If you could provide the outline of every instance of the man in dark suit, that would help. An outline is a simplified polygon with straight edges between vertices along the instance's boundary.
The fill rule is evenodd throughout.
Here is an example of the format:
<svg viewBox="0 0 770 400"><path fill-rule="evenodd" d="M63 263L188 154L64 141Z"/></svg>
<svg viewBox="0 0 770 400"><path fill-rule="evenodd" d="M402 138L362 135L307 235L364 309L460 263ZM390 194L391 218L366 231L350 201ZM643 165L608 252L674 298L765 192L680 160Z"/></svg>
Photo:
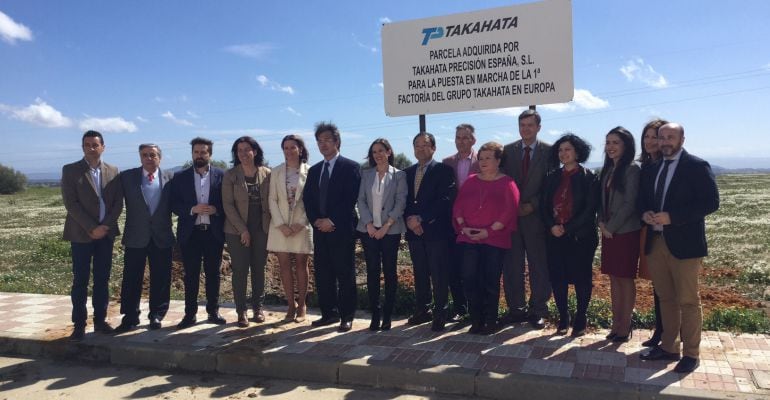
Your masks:
<svg viewBox="0 0 770 400"><path fill-rule="evenodd" d="M123 171L120 177L126 211L126 218L122 242L125 248L123 279L121 289L121 312L124 316L120 325L115 330L116 334L132 330L139 324L140 304L146 261L150 269L149 328L153 330L161 328L162 321L169 308L173 237L170 202L171 183L174 173L160 169L162 153L157 144L140 144L139 149L141 167Z"/></svg>
<svg viewBox="0 0 770 400"><path fill-rule="evenodd" d="M408 191L406 208L404 214L407 226L406 238L408 242L414 271L416 306L415 313L408 320L408 324L415 325L433 320L431 328L434 332L443 330L447 319L449 252L449 241L455 236L451 220L453 202L456 195L456 185L452 168L433 159L436 148L434 135L423 131L413 138L414 153L418 163L406 169ZM432 289L433 308L431 313L429 309L431 301L431 285Z"/></svg>
<svg viewBox="0 0 770 400"><path fill-rule="evenodd" d="M528 320L533 328L542 330L545 326L545 318L548 314L547 303L551 293L551 287L548 274L545 243L546 231L538 212L541 189L546 174L551 167L548 162L551 145L536 139L541 127L541 116L534 110L526 110L518 116L520 139L504 147L505 160L503 172L514 179L520 193L518 228L512 235L512 247L506 253L503 269L504 292L509 309L504 321L509 322L521 322ZM527 303L525 285L525 257L529 275L530 297Z"/></svg>
<svg viewBox="0 0 770 400"><path fill-rule="evenodd" d="M457 153L442 160L443 163L453 169L458 190L470 175L479 173L480 169L476 151L472 148L476 144L475 129L471 124L464 123L456 126L455 142ZM462 319L467 313L467 301L464 292L461 278L462 270L462 246L456 245L456 238L452 237L449 244L452 259L450 260L451 268L449 272L449 286L453 302L453 309L449 315L448 321L454 321Z"/></svg>
<svg viewBox="0 0 770 400"><path fill-rule="evenodd" d="M640 177L639 204L643 220L648 226L646 248L647 258L655 289L660 299L663 333L660 346L640 355L643 360L680 360L680 339L683 356L675 368L674 372L687 373L694 371L699 366L699 349L702 325L702 313L698 288L698 276L702 266L702 259L708 254L705 232L705 216L714 212L719 208L719 194L714 175L708 163L684 150L684 129L680 124L668 123L658 128L658 139L663 157L651 168L645 169Z"/></svg>
<svg viewBox="0 0 770 400"><path fill-rule="evenodd" d="M193 165L187 169L177 172L173 179L171 194L171 205L173 213L178 216L177 237L182 253L185 273L185 316L177 326L179 330L193 325L197 322L196 315L198 307L197 299L199 288L199 281L202 259L205 276L207 321L216 324L226 324L225 320L219 313L220 268L224 243L224 214L222 204L221 188L224 172L210 164L213 143L209 140L200 137L191 140Z"/></svg>
<svg viewBox="0 0 770 400"><path fill-rule="evenodd" d="M113 245L115 237L120 234L117 221L122 210L122 193L117 168L102 161L101 156L105 148L103 137L100 132L89 130L82 136L83 159L64 166L62 170L61 189L64 206L67 212L64 228L63 239L71 242L73 269L73 283L71 292L73 332L70 337L72 341L80 341L84 338L87 315L87 295L92 263L94 280L92 302L94 313L94 331L111 334L113 330L106 320L109 297L108 283L112 264Z"/></svg>
<svg viewBox="0 0 770 400"><path fill-rule="evenodd" d="M338 128L334 124L322 122L316 125L315 136L319 150L325 159L310 168L303 192L303 200L308 219L313 225L314 259L313 259L316 288L321 312L321 318L312 322L312 326L324 326L340 322L338 331L345 332L351 330L357 302L354 253L355 247L355 229L357 222L355 207L357 200L361 177L359 164L340 155L341 140Z"/></svg>

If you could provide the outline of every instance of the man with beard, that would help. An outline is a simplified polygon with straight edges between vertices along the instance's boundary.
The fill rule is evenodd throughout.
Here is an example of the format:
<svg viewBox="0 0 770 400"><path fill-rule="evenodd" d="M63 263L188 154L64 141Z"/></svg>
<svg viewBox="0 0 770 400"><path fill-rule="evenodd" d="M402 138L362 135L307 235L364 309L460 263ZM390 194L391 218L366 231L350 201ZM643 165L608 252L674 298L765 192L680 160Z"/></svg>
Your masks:
<svg viewBox="0 0 770 400"><path fill-rule="evenodd" d="M183 257L185 292L185 315L181 322L177 325L177 329L183 329L194 325L197 321L196 317L198 306L199 279L202 260L205 274L205 280L207 304L208 322L221 325L227 323L219 313L220 268L224 243L224 216L222 204L221 188L224 172L210 164L213 143L207 139L198 137L191 141L193 162L192 166L175 174L172 183L171 203L173 213L178 216L177 237Z"/></svg>
<svg viewBox="0 0 770 400"><path fill-rule="evenodd" d="M645 252L655 288L659 296L663 328L662 342L660 346L640 355L641 360L680 360L680 339L682 340L683 356L673 371L680 373L692 372L699 366L699 349L702 325L702 313L698 288L698 276L702 266L702 259L708 254L705 232L705 216L716 211L719 206L719 195L714 175L708 163L683 149L684 129L680 124L668 123L658 128L658 137L662 158L651 168L645 169L640 178L639 203L643 220L648 226Z"/></svg>

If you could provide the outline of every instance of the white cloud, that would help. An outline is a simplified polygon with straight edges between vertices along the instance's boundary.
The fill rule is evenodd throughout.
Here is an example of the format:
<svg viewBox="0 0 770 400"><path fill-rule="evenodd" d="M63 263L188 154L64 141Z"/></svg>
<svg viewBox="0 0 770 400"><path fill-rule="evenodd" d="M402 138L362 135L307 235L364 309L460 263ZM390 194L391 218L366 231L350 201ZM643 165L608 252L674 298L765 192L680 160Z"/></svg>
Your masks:
<svg viewBox="0 0 770 400"><path fill-rule="evenodd" d="M33 40L33 35L30 29L24 25L16 22L0 10L0 38L4 41L12 45L15 45L17 41L29 41Z"/></svg>
<svg viewBox="0 0 770 400"><path fill-rule="evenodd" d="M561 136L565 131L551 129L547 131L547 134L551 136Z"/></svg>
<svg viewBox="0 0 770 400"><path fill-rule="evenodd" d="M290 106L285 108L286 111L296 116L302 116L301 114L291 107Z"/></svg>
<svg viewBox="0 0 770 400"><path fill-rule="evenodd" d="M594 95L589 90L583 89L575 89L574 92L573 100L567 103L548 104L540 106L541 108L552 111L557 112L573 111L579 108L589 110L594 110L603 109L609 107L609 102Z"/></svg>
<svg viewBox="0 0 770 400"><path fill-rule="evenodd" d="M526 107L511 107L509 108L503 108L495 109L481 110L480 113L491 114L495 114L505 116L514 117L518 117L524 109L525 111Z"/></svg>
<svg viewBox="0 0 770 400"><path fill-rule="evenodd" d="M274 49L274 46L266 43L253 43L249 44L245 44L233 45L228 46L223 49L224 51L244 57L258 59L262 58Z"/></svg>
<svg viewBox="0 0 770 400"><path fill-rule="evenodd" d="M382 17L378 19L381 24L385 24L393 22L392 21L390 18L386 17Z"/></svg>
<svg viewBox="0 0 770 400"><path fill-rule="evenodd" d="M620 72L625 76L628 82L639 81L650 87L659 88L664 88L668 86L668 83L664 76L657 72L641 58L636 58L628 61L625 65L620 68Z"/></svg>
<svg viewBox="0 0 770 400"><path fill-rule="evenodd" d="M352 34L353 39L356 44L356 45L373 53L377 53L378 52L378 48L367 44L365 44L359 40L355 34Z"/></svg>
<svg viewBox="0 0 770 400"><path fill-rule="evenodd" d="M186 110L186 114L190 117L194 119L200 119L200 116L193 112L188 110L187 112Z"/></svg>
<svg viewBox="0 0 770 400"><path fill-rule="evenodd" d="M158 103L185 103L189 100L187 96L183 94L181 95L169 98L159 96L155 96L152 100Z"/></svg>
<svg viewBox="0 0 770 400"><path fill-rule="evenodd" d="M169 111L167 111L161 115L164 118L178 125L183 126L191 127L196 126L191 122L189 121L184 119L178 118L172 113Z"/></svg>
<svg viewBox="0 0 770 400"><path fill-rule="evenodd" d="M96 130L102 132L120 133L123 132L133 132L137 131L137 126L132 122L126 120L120 117L115 117L99 118L89 117L80 122L79 125L80 129L85 130Z"/></svg>
<svg viewBox="0 0 770 400"><path fill-rule="evenodd" d="M294 89L290 86L286 86L282 85L277 82L271 80L264 75L257 75L256 79L262 87L265 87L275 91L279 91L287 93L291 95L295 93Z"/></svg>
<svg viewBox="0 0 770 400"><path fill-rule="evenodd" d="M73 123L71 119L66 117L59 111L48 104L40 98L36 98L35 103L23 108L0 104L0 112L9 114L12 118L42 126L53 128L63 128L72 126Z"/></svg>
<svg viewBox="0 0 770 400"><path fill-rule="evenodd" d="M142 117L143 116L137 116L134 118L140 122L144 123L148 123L150 121L148 120L147 119Z"/></svg>

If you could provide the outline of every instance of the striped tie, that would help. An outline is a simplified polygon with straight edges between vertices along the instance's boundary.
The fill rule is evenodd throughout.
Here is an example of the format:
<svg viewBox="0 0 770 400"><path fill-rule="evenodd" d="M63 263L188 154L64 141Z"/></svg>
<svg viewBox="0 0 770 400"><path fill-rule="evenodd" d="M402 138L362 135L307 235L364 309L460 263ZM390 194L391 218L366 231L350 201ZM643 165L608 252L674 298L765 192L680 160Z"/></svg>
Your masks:
<svg viewBox="0 0 770 400"><path fill-rule="evenodd" d="M417 170L416 172L414 186L414 188L415 198L417 194L418 194L422 179L423 179L425 166L424 165L420 165Z"/></svg>

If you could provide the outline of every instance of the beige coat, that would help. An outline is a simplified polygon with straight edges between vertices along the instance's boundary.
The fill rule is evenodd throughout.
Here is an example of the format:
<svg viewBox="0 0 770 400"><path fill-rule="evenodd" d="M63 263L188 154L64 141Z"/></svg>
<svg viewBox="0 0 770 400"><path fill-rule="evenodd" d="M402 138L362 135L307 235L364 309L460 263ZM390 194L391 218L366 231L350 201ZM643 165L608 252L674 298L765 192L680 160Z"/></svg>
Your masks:
<svg viewBox="0 0 770 400"><path fill-rule="evenodd" d="M63 201L67 213L64 226L63 239L69 241L79 243L87 243L92 241L88 233L101 224L109 227L108 237L113 238L120 234L117 222L123 207L122 189L117 168L102 161L100 166L101 182L101 190L106 209L104 220L100 224L99 217L99 200L89 166L85 159L64 166L62 170L61 189Z"/></svg>
<svg viewBox="0 0 770 400"><path fill-rule="evenodd" d="M285 183L286 179L286 164L281 164L273 169L272 174L269 201L269 207L271 215L271 224L268 236L268 249L272 251L289 252L308 254L312 252L312 229L307 217L302 196L310 166L306 163L301 163L299 170L299 177L294 209L290 212ZM284 225L300 224L306 226L305 231L286 238L277 227Z"/></svg>
<svg viewBox="0 0 770 400"><path fill-rule="evenodd" d="M227 234L234 234L239 235L243 232L247 232L247 226L249 206L249 200L248 191L243 170L240 165L227 170L224 175L222 186L222 197L224 212L226 217L223 231ZM257 173L257 180L259 184L262 214L262 228L265 234L268 232L271 217L268 202L270 187L271 170L266 167L259 167Z"/></svg>

